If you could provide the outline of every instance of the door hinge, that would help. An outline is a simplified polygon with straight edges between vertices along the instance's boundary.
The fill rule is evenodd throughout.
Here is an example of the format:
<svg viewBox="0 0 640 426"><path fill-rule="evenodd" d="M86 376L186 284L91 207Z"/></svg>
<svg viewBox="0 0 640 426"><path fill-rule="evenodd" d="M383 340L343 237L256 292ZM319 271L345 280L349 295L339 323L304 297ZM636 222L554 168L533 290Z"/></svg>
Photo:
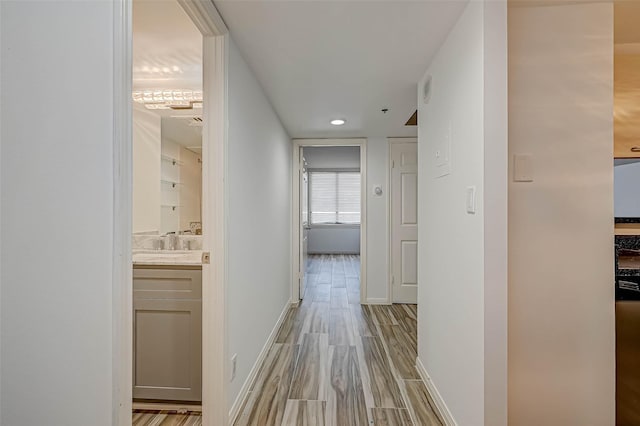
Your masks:
<svg viewBox="0 0 640 426"><path fill-rule="evenodd" d="M392 168L395 168L395 160L392 160Z"/></svg>
<svg viewBox="0 0 640 426"><path fill-rule="evenodd" d="M391 283L392 285L395 284L395 278L392 274L391 279Z"/></svg>

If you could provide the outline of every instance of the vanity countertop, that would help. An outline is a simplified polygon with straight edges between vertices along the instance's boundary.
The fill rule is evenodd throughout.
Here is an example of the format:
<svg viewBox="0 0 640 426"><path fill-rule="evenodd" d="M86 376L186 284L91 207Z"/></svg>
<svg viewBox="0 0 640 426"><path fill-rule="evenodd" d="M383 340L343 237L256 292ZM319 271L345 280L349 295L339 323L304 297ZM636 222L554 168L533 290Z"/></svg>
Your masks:
<svg viewBox="0 0 640 426"><path fill-rule="evenodd" d="M161 266L174 265L179 266L202 265L202 250L144 250L134 249L132 255L133 265L155 266L156 265Z"/></svg>

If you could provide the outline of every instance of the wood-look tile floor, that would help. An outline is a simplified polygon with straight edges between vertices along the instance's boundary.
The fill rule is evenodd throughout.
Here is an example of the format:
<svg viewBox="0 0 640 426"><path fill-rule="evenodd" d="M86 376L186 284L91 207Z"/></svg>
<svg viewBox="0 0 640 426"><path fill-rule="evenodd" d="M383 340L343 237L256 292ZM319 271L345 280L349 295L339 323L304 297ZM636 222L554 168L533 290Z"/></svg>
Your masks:
<svg viewBox="0 0 640 426"><path fill-rule="evenodd" d="M175 411L147 410L133 410L132 422L132 426L202 426L202 416L200 412L189 412L184 414L180 414Z"/></svg>
<svg viewBox="0 0 640 426"><path fill-rule="evenodd" d="M235 426L339 426L381 425L421 426L442 425L434 411L424 383L420 379L414 365L417 354L417 305L360 305L359 256L311 255L307 268L307 288L299 307L292 307L283 323L242 408Z"/></svg>

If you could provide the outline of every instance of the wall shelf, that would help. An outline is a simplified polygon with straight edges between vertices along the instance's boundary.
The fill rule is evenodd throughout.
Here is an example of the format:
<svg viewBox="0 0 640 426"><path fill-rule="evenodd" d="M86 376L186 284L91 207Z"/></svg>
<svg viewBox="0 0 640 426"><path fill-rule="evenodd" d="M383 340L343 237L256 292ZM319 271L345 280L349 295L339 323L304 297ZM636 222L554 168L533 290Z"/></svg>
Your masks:
<svg viewBox="0 0 640 426"><path fill-rule="evenodd" d="M169 185L173 186L172 187L172 188L176 188L177 185L182 185L182 183L180 182L163 179L162 178L161 183Z"/></svg>
<svg viewBox="0 0 640 426"><path fill-rule="evenodd" d="M175 166L180 166L184 164L178 159L170 156L165 155L161 155L161 159L164 161L171 163Z"/></svg>
<svg viewBox="0 0 640 426"><path fill-rule="evenodd" d="M164 205L164 204L160 206L163 208L170 208L174 211L177 209L175 208L179 208L182 206L178 205Z"/></svg>

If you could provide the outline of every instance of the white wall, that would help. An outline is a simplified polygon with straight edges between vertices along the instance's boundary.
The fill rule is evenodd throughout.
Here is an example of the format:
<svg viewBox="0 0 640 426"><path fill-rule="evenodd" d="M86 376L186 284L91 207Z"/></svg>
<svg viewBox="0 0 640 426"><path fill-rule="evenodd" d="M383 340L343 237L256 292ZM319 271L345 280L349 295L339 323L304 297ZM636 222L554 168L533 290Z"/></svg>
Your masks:
<svg viewBox="0 0 640 426"><path fill-rule="evenodd" d="M330 146L328 147L309 147L303 148L303 155L307 163L309 168L351 168L360 169L360 148L356 146Z"/></svg>
<svg viewBox="0 0 640 426"><path fill-rule="evenodd" d="M1 152L1 257L1 373L0 377L2 425L19 426L46 425L57 426L112 425L112 277L113 175L113 5L109 2L4 2L0 3L1 16L0 27L2 73L0 82Z"/></svg>
<svg viewBox="0 0 640 426"><path fill-rule="evenodd" d="M640 217L640 161L635 163L616 165L614 168L614 217Z"/></svg>
<svg viewBox="0 0 640 426"><path fill-rule="evenodd" d="M486 232L496 232L506 237L506 159L496 161L487 157L506 151L506 2L470 2L434 59L419 86L419 227L418 356L454 420L461 425L506 425L506 366L499 361L506 359L506 264L500 274L499 257L505 258L506 238L493 240ZM438 178L435 151L448 152L443 145L450 133L450 174ZM470 186L476 186L476 214L468 214L466 210L466 188ZM432 76L431 100L425 105L421 94L428 74ZM491 399L485 396L485 389L496 393ZM497 185L497 189L487 188L485 182ZM491 283L486 280L488 275L497 281ZM495 206L488 205L495 200L499 203ZM489 306L499 312L488 312ZM494 347L486 347L487 339Z"/></svg>
<svg viewBox="0 0 640 426"><path fill-rule="evenodd" d="M292 150L290 139L248 66L231 39L229 44L228 93L229 102L228 129L228 180L227 184L228 204L228 274L227 295L229 357L237 353L237 374L229 389L229 405L235 401L261 350L284 308L290 302L291 240L291 202L292 180L291 176Z"/></svg>
<svg viewBox="0 0 640 426"><path fill-rule="evenodd" d="M390 303L389 294L389 267L388 263L389 253L389 233L388 226L389 204L388 190L389 154L389 146L387 138L372 138L367 139L367 188L368 193L367 200L367 300L373 303ZM384 193L380 196L374 195L373 190L374 185L380 185Z"/></svg>
<svg viewBox="0 0 640 426"><path fill-rule="evenodd" d="M134 233L143 232L156 232L160 231L161 156L161 117L154 112L147 110L135 103L133 110L132 136L133 140L133 216L132 229Z"/></svg>
<svg viewBox="0 0 640 426"><path fill-rule="evenodd" d="M317 225L312 227L308 231L308 254L360 254L360 229L359 225Z"/></svg>
<svg viewBox="0 0 640 426"><path fill-rule="evenodd" d="M507 425L508 397L507 389L508 379L507 361L508 333L508 226L508 43L507 8L504 2L489 1L485 3L484 20L484 182L483 186L484 194L484 343L485 375L484 382L485 410L484 425Z"/></svg>
<svg viewBox="0 0 640 426"><path fill-rule="evenodd" d="M613 425L615 421L613 174L613 15L612 3L536 7L511 7L509 11L509 154L529 153L534 157L534 182L509 184L509 425Z"/></svg>

